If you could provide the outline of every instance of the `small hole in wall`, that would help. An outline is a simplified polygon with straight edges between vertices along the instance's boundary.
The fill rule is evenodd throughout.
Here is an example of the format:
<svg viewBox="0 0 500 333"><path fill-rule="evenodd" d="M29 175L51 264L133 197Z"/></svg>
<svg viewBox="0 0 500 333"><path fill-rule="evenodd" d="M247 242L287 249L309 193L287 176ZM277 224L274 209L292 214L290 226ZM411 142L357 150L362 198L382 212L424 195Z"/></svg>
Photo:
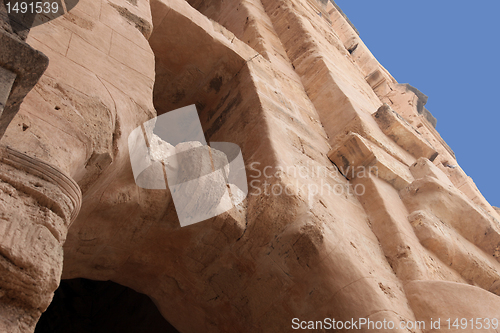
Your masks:
<svg viewBox="0 0 500 333"><path fill-rule="evenodd" d="M29 126L23 123L22 126L22 130L25 131L29 128Z"/></svg>
<svg viewBox="0 0 500 333"><path fill-rule="evenodd" d="M355 45L348 49L349 54L351 54L357 49L358 45L359 44L355 44Z"/></svg>
<svg viewBox="0 0 500 333"><path fill-rule="evenodd" d="M54 109L56 110L60 110L60 107L59 106L55 106Z"/></svg>
<svg viewBox="0 0 500 333"><path fill-rule="evenodd" d="M417 125L417 128L421 128L423 125L424 124L420 123Z"/></svg>

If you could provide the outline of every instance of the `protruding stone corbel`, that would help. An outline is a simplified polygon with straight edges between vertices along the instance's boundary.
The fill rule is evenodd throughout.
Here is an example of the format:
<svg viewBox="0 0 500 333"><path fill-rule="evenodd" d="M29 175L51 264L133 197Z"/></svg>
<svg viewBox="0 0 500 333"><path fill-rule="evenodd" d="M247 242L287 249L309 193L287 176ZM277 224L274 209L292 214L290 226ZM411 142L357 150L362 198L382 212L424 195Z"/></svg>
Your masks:
<svg viewBox="0 0 500 333"><path fill-rule="evenodd" d="M424 138L420 132L412 126L401 116L386 104L384 104L372 115L383 132L400 146L411 154L416 158L425 157L432 161L438 156L438 153L427 139Z"/></svg>
<svg viewBox="0 0 500 333"><path fill-rule="evenodd" d="M399 191L409 185L414 179L407 167L383 150L358 134L350 132L346 137L344 141L340 143L329 152L329 158L340 170L349 179L358 178L361 173L362 177L366 177L365 170L373 174L386 181Z"/></svg>

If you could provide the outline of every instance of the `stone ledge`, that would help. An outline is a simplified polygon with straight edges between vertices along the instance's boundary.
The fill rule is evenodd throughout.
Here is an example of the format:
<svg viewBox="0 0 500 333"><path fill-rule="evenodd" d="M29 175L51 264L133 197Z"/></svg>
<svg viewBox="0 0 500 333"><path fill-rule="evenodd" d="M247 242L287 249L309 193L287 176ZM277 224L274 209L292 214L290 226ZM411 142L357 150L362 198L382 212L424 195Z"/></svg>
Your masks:
<svg viewBox="0 0 500 333"><path fill-rule="evenodd" d="M500 296L500 264L492 258L484 256L484 253L457 233L454 229L450 227L432 215L424 211L419 210L412 213L408 218L421 244L430 251L434 253L445 265L451 267L456 271L468 282Z"/></svg>
<svg viewBox="0 0 500 333"><path fill-rule="evenodd" d="M397 189L400 190L409 185L413 181L413 177L406 166L387 153L358 134L350 132L346 137L344 141L330 151L328 155L331 161L336 164L340 171L346 174L346 170L350 170L362 168L368 168L370 173L376 170L375 174L380 178L386 181ZM352 172L355 179L360 173Z"/></svg>
<svg viewBox="0 0 500 333"><path fill-rule="evenodd" d="M416 161L416 158L390 138L382 131L372 116L368 114L358 113L354 117L344 128L344 132L336 137L331 144L333 146L337 146L340 141L344 140L346 134L350 132L356 133L369 141L403 164L409 167L411 165Z"/></svg>
<svg viewBox="0 0 500 333"><path fill-rule="evenodd" d="M500 262L500 222L489 214L479 208L461 192L453 186L448 183L436 178L428 176L416 180L409 186L400 191L400 196L410 213L419 210L431 212L439 219L456 230L466 239L477 246L487 254Z"/></svg>
<svg viewBox="0 0 500 333"><path fill-rule="evenodd" d="M420 179L429 176L438 179L444 183L450 186L454 186L453 184L444 172L431 162L429 159L422 157L417 160L410 168L410 172L411 172L415 179Z"/></svg>
<svg viewBox="0 0 500 333"><path fill-rule="evenodd" d="M432 161L437 157L438 153L430 143L423 137L421 133L411 126L406 120L393 110L386 103L377 110L378 111L372 115L383 132L400 146L417 158L424 157Z"/></svg>
<svg viewBox="0 0 500 333"><path fill-rule="evenodd" d="M388 261L398 278L405 282L415 280L446 280L458 282L465 282L460 275L439 261L437 256L423 248L408 221L408 212L399 196L398 191L384 181L374 176L355 179L354 184L360 184L364 186L365 193L357 197L369 217L370 227L377 237ZM435 270L428 270L429 266L435 267Z"/></svg>

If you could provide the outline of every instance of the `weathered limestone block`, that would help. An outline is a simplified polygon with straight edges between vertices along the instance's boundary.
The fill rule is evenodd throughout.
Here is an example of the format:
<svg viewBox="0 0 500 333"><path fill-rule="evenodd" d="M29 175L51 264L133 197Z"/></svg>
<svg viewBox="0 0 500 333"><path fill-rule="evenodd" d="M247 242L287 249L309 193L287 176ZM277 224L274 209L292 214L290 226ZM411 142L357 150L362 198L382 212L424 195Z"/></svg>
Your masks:
<svg viewBox="0 0 500 333"><path fill-rule="evenodd" d="M414 211L408 218L414 229L416 234L423 246L434 253L443 263L458 272L468 282L500 296L500 264L491 257L486 255L480 250L460 235L452 228L436 218L423 211Z"/></svg>
<svg viewBox="0 0 500 333"><path fill-rule="evenodd" d="M399 197L397 190L386 182L373 175L356 179L353 183L363 185L365 192L358 197L369 217L371 228L379 240L389 263L400 280L404 282L415 280L444 280L458 282L463 282L462 278L451 269L442 263L435 254L426 250L419 244L419 240L415 235L407 218L408 211Z"/></svg>
<svg viewBox="0 0 500 333"><path fill-rule="evenodd" d="M387 104L383 104L373 116L384 133L407 151L417 158L424 157L432 161L436 158L438 154L429 142L414 128L403 118L387 105Z"/></svg>
<svg viewBox="0 0 500 333"><path fill-rule="evenodd" d="M344 142L333 148L329 155L330 160L344 173L347 178L365 177L367 174L372 173L385 180L399 190L403 189L413 181L413 177L406 166L358 134L354 133L350 133L346 138Z"/></svg>
<svg viewBox="0 0 500 333"><path fill-rule="evenodd" d="M455 161L451 160L439 159L439 158L435 161L438 162L437 167L445 173L453 184L457 188L473 202L479 207L484 210L495 218L500 220L500 216L497 211L493 209L489 202L484 198L475 184L471 177L467 176L465 172Z"/></svg>
<svg viewBox="0 0 500 333"><path fill-rule="evenodd" d="M427 176L435 178L441 181L449 186L454 186L450 180L442 170L440 169L429 160L427 158L421 157L409 168L411 172L415 179L419 179L423 178Z"/></svg>
<svg viewBox="0 0 500 333"><path fill-rule="evenodd" d="M333 146L337 146L341 141L345 140L345 136L350 132L356 133L367 139L371 142L402 163L408 166L413 164L415 161L415 157L389 137L384 134L372 115L362 113L356 116L347 124L342 133L338 135L334 140L330 140Z"/></svg>
<svg viewBox="0 0 500 333"><path fill-rule="evenodd" d="M500 224L498 220L481 210L458 190L453 186L433 177L428 176L416 180L409 186L401 190L400 195L405 204L410 212L418 210L422 210L430 212L446 224L454 228L465 238L487 253L487 255L493 257L500 262Z"/></svg>
<svg viewBox="0 0 500 333"><path fill-rule="evenodd" d="M425 158L421 158L410 167L410 169L415 179L423 178L427 176L436 178L450 186L457 188L475 204L476 204L479 210L483 210L487 214L491 216L491 218L499 220L498 211L496 210L484 200L484 198L478 196L480 193L475 186L472 180L468 177L456 187L456 182L464 172L458 166L453 169L446 162L446 166L439 162L437 166ZM447 171L448 175L444 172Z"/></svg>
<svg viewBox="0 0 500 333"><path fill-rule="evenodd" d="M415 122L419 128L423 125L421 121L425 124L430 125L429 127L433 134L438 134L435 130L437 121L424 106L427 103L428 97L416 88L406 83L404 84L398 84L395 82L390 85L391 89L385 96L380 96L381 100L401 110L401 114L413 124ZM439 140L443 147L452 155L454 154L450 147L438 135L434 138Z"/></svg>
<svg viewBox="0 0 500 333"><path fill-rule="evenodd" d="M439 281L414 281L406 285L406 293L411 306L418 320L427 322L425 331L434 332L432 331L457 332L475 332L480 331L493 333L498 331L498 326L496 330L492 324L493 319L498 317L498 310L500 307L500 297L476 287L458 283ZM431 317L433 321L440 321L440 327L433 330L430 326ZM468 319L468 326L461 326L460 320L464 318ZM453 327L452 324L458 317L459 327ZM474 327L471 329L471 318L474 322ZM487 321L483 320L486 318L490 319ZM448 319L450 319L450 328L449 325ZM484 324L489 322L489 326ZM476 318L482 319L476 321Z"/></svg>

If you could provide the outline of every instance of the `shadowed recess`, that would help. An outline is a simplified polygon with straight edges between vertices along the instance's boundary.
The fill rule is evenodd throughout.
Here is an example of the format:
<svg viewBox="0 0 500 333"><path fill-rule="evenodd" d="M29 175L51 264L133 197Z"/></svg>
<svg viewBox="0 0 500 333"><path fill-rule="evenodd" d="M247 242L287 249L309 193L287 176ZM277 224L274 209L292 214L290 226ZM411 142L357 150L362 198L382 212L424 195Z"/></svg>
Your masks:
<svg viewBox="0 0 500 333"><path fill-rule="evenodd" d="M162 317L152 300L145 295L123 286L110 281L96 281L84 279L63 280L55 293L53 301L38 323L35 330L36 333L140 333L146 332L151 333L179 333L176 329Z"/></svg>

